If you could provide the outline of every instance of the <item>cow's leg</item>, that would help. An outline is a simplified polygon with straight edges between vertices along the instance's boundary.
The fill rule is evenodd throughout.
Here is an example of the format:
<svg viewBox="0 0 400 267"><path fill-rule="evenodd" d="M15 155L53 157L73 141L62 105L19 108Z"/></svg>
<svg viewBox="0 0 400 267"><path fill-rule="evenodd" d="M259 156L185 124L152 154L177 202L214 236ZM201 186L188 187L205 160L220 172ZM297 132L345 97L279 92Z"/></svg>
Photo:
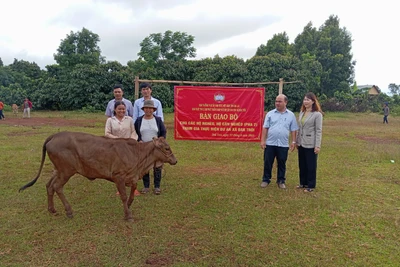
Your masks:
<svg viewBox="0 0 400 267"><path fill-rule="evenodd" d="M136 183L131 186L131 190L130 195L128 201L128 207L129 209L134 199L135 190L137 189L137 183Z"/></svg>
<svg viewBox="0 0 400 267"><path fill-rule="evenodd" d="M67 201L63 192L63 187L74 173L73 171L68 172L68 171L63 170L63 172L55 171L55 176L53 175L52 179L49 181L48 186L48 196L50 200L49 201L49 210L51 213L53 209L55 213L53 197L54 196L54 192L56 192L63 204L66 212L67 217L72 218L73 214L72 209L68 201Z"/></svg>
<svg viewBox="0 0 400 267"><path fill-rule="evenodd" d="M121 178L122 179L117 179L118 182L116 184L118 191L119 191L121 200L123 204L124 212L125 216L125 220L132 221L133 221L133 217L131 212L128 206L128 198L126 192L126 188L124 182L125 181Z"/></svg>
<svg viewBox="0 0 400 267"><path fill-rule="evenodd" d="M46 185L47 190L48 204L48 211L51 213L56 213L56 211L54 205L54 189L52 184L54 180L57 176L58 174L56 170L54 170L51 178Z"/></svg>

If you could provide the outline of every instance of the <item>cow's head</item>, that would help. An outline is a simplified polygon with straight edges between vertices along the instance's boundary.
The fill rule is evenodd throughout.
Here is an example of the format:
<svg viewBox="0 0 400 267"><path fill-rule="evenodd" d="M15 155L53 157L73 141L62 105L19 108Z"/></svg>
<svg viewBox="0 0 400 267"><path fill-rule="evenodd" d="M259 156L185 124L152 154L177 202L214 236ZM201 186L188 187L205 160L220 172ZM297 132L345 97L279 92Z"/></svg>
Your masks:
<svg viewBox="0 0 400 267"><path fill-rule="evenodd" d="M174 155L169 145L166 141L164 137L156 138L155 136L153 139L153 142L158 150L162 153L163 157L163 160L158 161L155 163L155 167L161 167L163 163L168 163L172 165L173 165L177 164L177 160Z"/></svg>

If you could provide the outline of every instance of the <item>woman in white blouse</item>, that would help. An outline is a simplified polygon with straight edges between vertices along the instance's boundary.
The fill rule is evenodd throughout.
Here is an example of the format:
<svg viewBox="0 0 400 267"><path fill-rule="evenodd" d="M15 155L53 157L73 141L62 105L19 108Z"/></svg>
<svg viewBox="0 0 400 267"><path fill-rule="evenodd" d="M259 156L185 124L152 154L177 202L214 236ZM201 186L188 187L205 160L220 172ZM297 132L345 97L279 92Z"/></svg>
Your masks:
<svg viewBox="0 0 400 267"><path fill-rule="evenodd" d="M108 118L106 123L105 130L105 136L111 138L131 138L137 140L138 136L135 129L132 117L125 116L126 108L124 101L115 101L114 108L114 117Z"/></svg>

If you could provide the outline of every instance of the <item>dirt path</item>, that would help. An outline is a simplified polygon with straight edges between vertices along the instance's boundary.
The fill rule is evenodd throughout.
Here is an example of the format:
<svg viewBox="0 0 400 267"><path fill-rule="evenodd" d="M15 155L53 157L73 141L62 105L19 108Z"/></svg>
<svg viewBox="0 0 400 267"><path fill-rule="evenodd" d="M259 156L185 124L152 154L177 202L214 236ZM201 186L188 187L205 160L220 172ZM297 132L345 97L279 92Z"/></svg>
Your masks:
<svg viewBox="0 0 400 267"><path fill-rule="evenodd" d="M7 125L30 126L89 126L94 125L96 121L95 120L81 119L72 119L54 118L50 118L32 117L28 119L8 117L4 120L0 120L0 127L2 124Z"/></svg>

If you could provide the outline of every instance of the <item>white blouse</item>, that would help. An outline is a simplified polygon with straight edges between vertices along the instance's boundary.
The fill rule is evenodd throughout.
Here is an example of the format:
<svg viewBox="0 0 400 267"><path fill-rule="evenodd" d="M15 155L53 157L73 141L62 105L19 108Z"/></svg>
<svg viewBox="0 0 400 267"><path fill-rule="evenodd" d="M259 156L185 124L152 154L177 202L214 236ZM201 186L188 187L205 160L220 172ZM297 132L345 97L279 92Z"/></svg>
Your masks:
<svg viewBox="0 0 400 267"><path fill-rule="evenodd" d="M158 133L158 129L155 117L154 117L151 119L146 119L143 117L140 129L141 136L141 140L142 138L143 142L147 142L152 141L153 137L157 137Z"/></svg>
<svg viewBox="0 0 400 267"><path fill-rule="evenodd" d="M137 140L138 138L137 134L135 130L133 121L132 117L126 116L125 115L121 122L117 117L113 116L115 117L108 118L106 122L105 131L105 136L111 138L131 138Z"/></svg>

